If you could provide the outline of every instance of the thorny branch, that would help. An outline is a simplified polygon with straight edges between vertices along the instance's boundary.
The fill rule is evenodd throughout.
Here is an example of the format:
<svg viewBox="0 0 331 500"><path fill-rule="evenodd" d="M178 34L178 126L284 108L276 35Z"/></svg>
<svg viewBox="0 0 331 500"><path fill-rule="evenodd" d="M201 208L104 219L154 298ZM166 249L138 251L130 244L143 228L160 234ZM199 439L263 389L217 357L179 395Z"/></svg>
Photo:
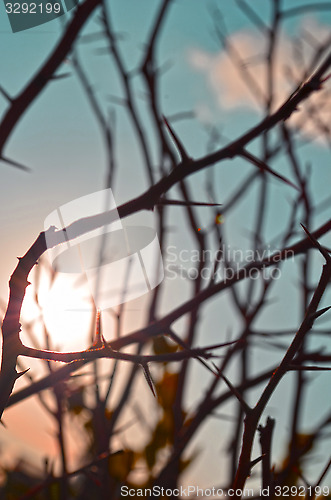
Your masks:
<svg viewBox="0 0 331 500"><path fill-rule="evenodd" d="M41 234L19 262L10 279L10 296L2 327L3 345L0 379L0 416L5 408L50 387L58 388L70 375L86 364L102 358L132 362L132 368L118 405L113 413L103 446L106 451L116 422L127 402L139 365L143 367L146 378L154 393L154 386L147 363L181 362L179 373L176 398L173 405L174 437L169 458L155 479L155 483L175 487L180 471L182 455L202 423L221 405L234 397L241 403L234 421L235 435L230 447L233 486L242 490L253 465L261 461L263 486L273 488L276 479L272 470L271 441L274 425L271 419L264 428L259 422L268 402L286 373L296 370L298 382L292 422L292 438L295 442L299 427L298 415L307 371L329 370L330 354L305 350L305 336L312 328L315 320L329 309L318 310L319 303L330 279L331 266L329 252L316 241L331 230L331 220L311 232L313 207L308 187L309 176L304 174L296 153L294 135L286 122L305 100L322 89L331 66L330 53L309 78L305 67L304 80L275 112L271 112L274 96L274 64L281 20L311 9L329 10L329 5L322 3L284 10L278 0L273 1L271 28L245 2L237 1L244 12L264 35L267 41L267 68L265 85L259 89L239 53L217 26L220 40L239 72L250 77L245 81L250 90L263 102L265 118L237 139L197 159L190 157L169 119L163 117L158 96L159 69L156 64L156 46L172 0L162 1L137 71L129 72L121 53L119 39L113 28L109 4L95 0L86 0L78 8L51 56L15 99L2 90L8 101L8 109L0 125L0 159L16 164L4 156L5 146L17 124L29 107L55 75L60 65L70 52L82 28L97 7L102 7L101 25L124 92L124 105L139 143L150 186L144 193L118 207L118 215L123 218L142 210L158 210L161 246L165 238L164 208L184 206L200 255L206 247L207 233L194 231L198 224L194 206L217 207L218 203L193 202L188 183L191 174L204 170L227 159L243 158L252 164L256 169L223 207L223 214L231 210L246 193L249 186L258 180L260 186L253 239L255 250L262 245L267 193L267 179L270 174L299 192L292 209L292 216L280 250L269 257L242 266L232 278L217 282L213 278L205 289L202 280L196 280L190 298L157 320L158 288L154 292L147 325L124 336L119 335L110 343L98 336L98 343L83 351L62 353L23 345L20 338L20 316L29 274L46 250L46 233L49 247L59 245L67 239L67 230L75 238L112 220L114 211L75 221L67 229L56 231L54 227ZM292 331L260 332L254 328L253 322L266 302L272 281L264 279L262 290L255 302L251 299L258 286L251 279L245 303L237 291L237 285L245 280L252 269L256 273L271 266L278 266L289 257L305 254L305 259L302 271L304 320L280 363L254 376L248 370L249 349L252 339L292 334ZM226 290L231 290L232 301L243 323L241 334L236 340L201 348L194 347L200 307L213 297ZM188 362L196 358L213 372L213 377L205 395L188 416L184 410L184 392L188 378ZM150 145L137 104L132 80L140 70L148 93L148 106L159 142L158 159L161 177L156 183ZM75 51L72 61L105 139L109 162L108 187L114 171L114 137L78 57ZM15 383L26 371L17 372L18 356L68 363L11 396ZM326 260L317 288L313 290L309 283L309 257L314 246ZM161 336L168 336L177 344L175 353L143 354L143 348L149 340L155 341ZM270 162L283 150L294 174L294 183L270 167ZM98 388L99 373L95 364L96 405L95 415L105 412L117 365L115 364L104 400ZM304 222L309 230L306 237L291 246L287 242L294 236L299 207L304 209ZM57 481L64 484L63 499L67 494L67 478L83 472L85 467L71 474L67 472L63 446L63 473L60 478L49 477L40 488ZM224 372L237 354L241 360L241 376L236 384ZM189 320L185 342L174 332L173 324L188 313ZM252 409L245 401L247 390L266 384ZM217 357L213 350L220 347L228 347L218 366L213 371L205 360ZM257 430L261 432L262 456L252 461L252 448ZM283 147L272 147L269 132L277 128L282 132ZM257 137L262 139L261 159L246 149ZM305 453L293 445L288 469ZM329 44L324 44L316 51L309 67L311 71ZM167 199L168 190L178 185L182 200ZM223 229L217 226L213 230L218 243L226 240ZM138 344L134 355L120 350L133 343ZM101 453L95 463L104 462L110 453ZM216 389L224 381L227 390L216 395ZM172 142L180 156L180 163L176 163ZM241 437L243 413L246 413L242 444ZM322 481L329 467L329 462L317 482ZM318 124L318 111L311 118ZM118 315L118 332L120 332L120 311ZM165 164L172 167L168 174ZM276 346L283 350L284 343ZM59 424L63 415L58 415Z"/></svg>

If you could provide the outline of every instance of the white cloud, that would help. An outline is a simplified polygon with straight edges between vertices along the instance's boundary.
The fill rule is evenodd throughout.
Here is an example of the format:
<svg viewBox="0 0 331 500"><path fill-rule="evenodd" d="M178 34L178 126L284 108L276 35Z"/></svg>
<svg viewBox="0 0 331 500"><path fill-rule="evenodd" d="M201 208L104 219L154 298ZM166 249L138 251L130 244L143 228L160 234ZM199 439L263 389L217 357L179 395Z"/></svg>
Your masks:
<svg viewBox="0 0 331 500"><path fill-rule="evenodd" d="M263 97L266 93L266 67L264 55L266 51L266 40L262 38L261 34L250 31L242 30L231 35L229 42L242 61L246 63L247 73L240 72L229 56L228 51L222 50L215 54L209 53L200 49L192 49L189 54L189 61L193 68L205 75L208 84L220 108L226 110L237 108L261 109L263 105ZM274 110L286 99L301 80L304 68L310 61L314 52L307 42L302 42L302 52L304 61L300 61L299 52L295 52L293 39L284 35L277 41L273 71L274 98L272 109ZM325 104L326 97L325 92L316 92L308 100L300 105L300 112L292 115L288 122L294 127L301 126L304 134L312 138L322 137L316 125L317 120L313 120L313 109L318 110L318 119L322 127L330 122L330 107ZM327 27L318 23L315 19L310 17L303 20L297 35L310 33L318 39L318 43L322 43L331 34ZM262 90L262 94L259 99L249 88L247 75L255 82L255 86ZM324 86L330 89L330 85L328 81Z"/></svg>

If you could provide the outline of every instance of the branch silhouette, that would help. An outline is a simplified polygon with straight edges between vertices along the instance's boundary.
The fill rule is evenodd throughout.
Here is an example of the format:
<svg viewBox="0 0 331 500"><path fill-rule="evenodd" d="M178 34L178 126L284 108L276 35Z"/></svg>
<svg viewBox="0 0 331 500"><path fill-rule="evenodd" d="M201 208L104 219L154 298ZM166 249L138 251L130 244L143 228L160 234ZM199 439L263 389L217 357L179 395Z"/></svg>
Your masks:
<svg viewBox="0 0 331 500"><path fill-rule="evenodd" d="M330 310L327 304L320 305L331 278L330 250L320 240L331 232L331 220L321 218L330 200L316 200L316 170L305 165L307 158L298 151L311 140L305 132L307 120L314 128L314 134L330 142L330 129L321 112L326 108L331 64L330 41L304 32L305 44L312 46L308 62L300 42L293 44L296 56L285 75L293 90L277 108L278 62L282 57L283 20L312 10L329 11L326 3L284 9L279 0L270 0L270 23L242 0L236 3L264 40L263 56L258 53L247 59L244 48L231 39L220 11L212 12L217 41L262 112L262 119L236 137L227 140L216 125L205 122L192 110L165 105L161 81L170 61L160 61L168 22L172 22L177 4L169 0L160 0L136 60L125 45L132 35L119 29L117 8L108 0L85 0L77 8L49 57L14 99L0 86L7 107L0 125L0 159L25 171L28 167L6 157L5 151L18 123L50 82L58 78L57 71L68 56L105 149L105 187L110 188L117 176L129 174L119 166L117 128L122 131L122 116L134 138L135 165L143 165L142 187L134 197L112 210L76 220L62 230L52 227L41 233L15 267L9 283L9 297L2 324L2 359L0 375L0 413L36 394L56 428L60 473L55 475L51 463L22 496L31 499L56 487L59 499L118 498L121 485L140 487L133 473L144 470L146 488L161 486L176 491L186 466L191 464L190 452L205 421L217 418L227 423L216 438L227 442L222 447L227 458L227 482L224 493L233 488L238 499L250 476L273 496L276 488L304 483L307 488L305 459L331 422L329 413L308 434L302 424L303 405L310 382L309 372L329 374L331 355L327 348L309 344L307 333L326 342L329 329L314 324ZM184 279L185 293L179 285L170 308L164 309L164 297L171 288L170 280L149 292L146 320L128 329L125 303L108 311L113 326L111 341L101 326L100 312L95 309L90 329L89 348L63 352L51 340L37 293L44 267L43 255L49 250L117 220L146 211L154 211L162 256L177 235L173 220L185 222L185 251L194 246L195 255L193 280L187 266L173 265L175 275ZM280 436L278 415L269 418L269 403L286 374L295 381L286 424L289 429L288 455L274 467L275 452L272 441ZM286 271L293 258L298 265L296 295L286 292L292 314L285 326L271 315L267 328L263 313L278 293L271 271ZM241 257L240 264L226 250L234 240L230 219L240 211L243 216L238 233L252 247L253 259ZM79 467L72 465L67 440L67 415L82 427L83 444ZM114 72L116 85L100 90L88 68L93 54L105 57L100 64ZM32 270L40 319L27 324L21 310ZM195 146L182 127L194 118L207 138L205 147L194 158L189 148ZM246 177L239 178L233 168L233 183L218 175L229 159L250 169ZM143 445L133 445L125 434L132 425L141 426ZM188 401L193 368L204 388ZM154 409L154 417L135 387L145 377L144 385ZM276 188L291 199L286 208L277 194L272 220L268 218ZM326 458L315 476L317 486L324 482L330 463ZM263 359L255 370L252 360L259 348L274 357ZM291 328L294 308L299 302L301 325ZM228 330L222 314L225 302L235 333ZM97 31L79 36L89 20L97 24ZM104 44L85 56L80 49L100 41ZM39 380L33 372L34 362L47 369ZM206 317L217 301L216 321L207 323ZM317 273L316 255L325 260L317 285ZM203 320L206 334L217 336L211 342L200 338ZM16 390L16 381L22 376L30 385ZM39 343L34 327L42 325L44 340ZM120 438L124 444L122 454L113 454ZM99 251L99 265L103 264L104 248ZM263 63L263 77L254 71ZM80 474L79 483L71 482L71 477ZM261 447L254 457L253 444ZM207 267L204 257L213 254ZM50 270L52 287L56 272ZM288 121L294 113L301 119ZM205 189L206 200L197 189ZM224 463L218 464L224 477ZM206 266L211 273L202 277ZM32 346L25 345L26 335Z"/></svg>

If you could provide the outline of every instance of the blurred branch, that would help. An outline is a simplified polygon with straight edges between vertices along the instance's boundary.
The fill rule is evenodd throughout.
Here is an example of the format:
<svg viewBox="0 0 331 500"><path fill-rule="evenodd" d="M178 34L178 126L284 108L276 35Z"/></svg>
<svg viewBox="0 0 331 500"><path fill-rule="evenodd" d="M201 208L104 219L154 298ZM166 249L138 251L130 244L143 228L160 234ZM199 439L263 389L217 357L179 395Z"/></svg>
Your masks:
<svg viewBox="0 0 331 500"><path fill-rule="evenodd" d="M49 486L53 484L60 483L65 479L69 479L79 475L84 474L97 465L104 461L109 459L109 457L118 455L124 452L120 450L115 452L106 452L101 454L95 459L89 463L71 472L68 472L58 477L51 475L41 484L33 488L27 493L20 497L19 500L35 499L37 494L45 489Z"/></svg>
<svg viewBox="0 0 331 500"><path fill-rule="evenodd" d="M57 46L42 67L17 97L13 98L11 103L0 125L0 156L3 156L4 147L15 127L24 114L27 109L47 85L60 65L64 60L70 51L81 29L92 13L100 3L101 0L86 0L78 6L72 19Z"/></svg>

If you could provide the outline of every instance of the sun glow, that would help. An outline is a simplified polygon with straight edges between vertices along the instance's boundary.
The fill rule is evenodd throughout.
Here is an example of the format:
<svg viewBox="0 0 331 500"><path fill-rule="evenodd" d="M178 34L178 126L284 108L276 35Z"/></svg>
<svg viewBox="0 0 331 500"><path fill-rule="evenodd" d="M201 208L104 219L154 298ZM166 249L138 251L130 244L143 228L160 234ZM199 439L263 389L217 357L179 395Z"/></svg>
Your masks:
<svg viewBox="0 0 331 500"><path fill-rule="evenodd" d="M31 345L31 340L24 328L24 324L34 324L34 334L41 346L45 349L45 328L48 332L52 350L80 350L85 349L91 344L91 326L94 320L95 310L89 287L83 275L79 276L59 273L54 275L43 268L28 278L33 284L27 288L22 310L22 319L24 340L27 345Z"/></svg>

